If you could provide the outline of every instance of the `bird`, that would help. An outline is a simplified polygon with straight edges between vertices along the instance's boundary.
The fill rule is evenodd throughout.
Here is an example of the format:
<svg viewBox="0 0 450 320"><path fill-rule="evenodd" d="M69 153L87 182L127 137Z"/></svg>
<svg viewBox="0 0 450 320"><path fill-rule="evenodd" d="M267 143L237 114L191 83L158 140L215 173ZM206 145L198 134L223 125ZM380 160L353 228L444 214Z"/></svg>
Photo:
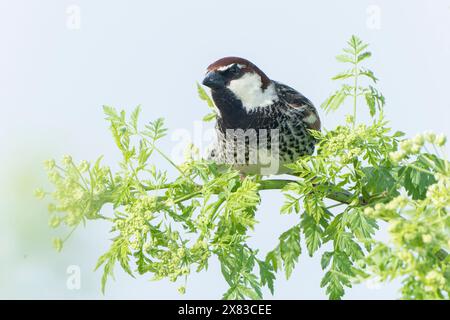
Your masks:
<svg viewBox="0 0 450 320"><path fill-rule="evenodd" d="M217 114L215 128L217 139L210 148L208 159L220 164L229 164L243 174L270 175L288 173L292 171L285 165L294 162L301 156L313 154L316 142L311 130L320 131L321 125L318 113L312 102L302 94L294 89L280 82L272 80L259 68L247 59L232 56L219 59L208 66L202 84L210 89L212 99L217 109Z"/></svg>

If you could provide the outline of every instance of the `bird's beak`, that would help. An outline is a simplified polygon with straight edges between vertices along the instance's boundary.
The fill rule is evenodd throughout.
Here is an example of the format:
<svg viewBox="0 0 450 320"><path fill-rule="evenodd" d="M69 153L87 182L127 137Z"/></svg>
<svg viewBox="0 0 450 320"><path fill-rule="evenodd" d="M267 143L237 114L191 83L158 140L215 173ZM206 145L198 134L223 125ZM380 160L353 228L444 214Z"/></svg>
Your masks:
<svg viewBox="0 0 450 320"><path fill-rule="evenodd" d="M202 83L204 85L212 89L219 89L225 86L225 81L221 74L215 71L209 71L206 75Z"/></svg>

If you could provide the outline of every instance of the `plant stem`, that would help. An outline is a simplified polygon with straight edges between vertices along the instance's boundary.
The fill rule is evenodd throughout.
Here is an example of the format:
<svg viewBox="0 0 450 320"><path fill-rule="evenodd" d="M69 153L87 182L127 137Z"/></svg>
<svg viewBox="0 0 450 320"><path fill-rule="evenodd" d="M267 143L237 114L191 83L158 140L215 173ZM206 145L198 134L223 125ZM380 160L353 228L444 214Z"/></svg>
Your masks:
<svg viewBox="0 0 450 320"><path fill-rule="evenodd" d="M167 161L176 169L179 171L182 176L186 177L185 174L168 156L153 144L153 149L159 154Z"/></svg>
<svg viewBox="0 0 450 320"><path fill-rule="evenodd" d="M356 123L356 113L357 99L357 95L358 77L359 72L358 68L358 64L357 60L358 58L356 53L355 51L354 65L355 63L354 79L354 83L353 102L353 128L355 127Z"/></svg>
<svg viewBox="0 0 450 320"><path fill-rule="evenodd" d="M292 183L296 183L298 180L282 179L268 179L259 181L259 186L258 190L275 190L284 188L287 184ZM341 203L350 204L353 198L353 194L345 189L340 189L342 190L330 192L327 196L327 198ZM191 193L175 200L178 202L188 200L194 197L202 194L200 190L196 192ZM143 186L146 191L156 190L155 186ZM169 188L173 185L169 183L164 185L159 189L165 189ZM217 190L214 194L218 194L221 190ZM199 190L203 186L198 185Z"/></svg>
<svg viewBox="0 0 450 320"><path fill-rule="evenodd" d="M278 179L269 179L260 181L260 185L259 190L266 190L281 189L289 183L296 183L298 180ZM325 196L329 199L346 204L350 204L352 200L353 194L345 189L342 189L338 191L334 191Z"/></svg>

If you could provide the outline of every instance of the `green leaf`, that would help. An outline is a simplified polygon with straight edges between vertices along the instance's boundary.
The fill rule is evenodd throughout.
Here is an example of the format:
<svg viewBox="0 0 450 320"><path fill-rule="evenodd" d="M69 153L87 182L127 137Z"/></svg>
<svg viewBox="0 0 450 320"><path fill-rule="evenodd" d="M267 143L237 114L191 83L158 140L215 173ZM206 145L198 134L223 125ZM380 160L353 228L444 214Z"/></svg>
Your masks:
<svg viewBox="0 0 450 320"><path fill-rule="evenodd" d="M397 188L397 182L392 174L391 170L386 167L379 166L381 167L366 167L362 168L364 175L362 182L363 186L362 190L365 197L369 197L385 193L386 197L393 197L399 195Z"/></svg>
<svg viewBox="0 0 450 320"><path fill-rule="evenodd" d="M141 111L141 107L140 105L136 107L131 114L130 119L131 119L131 123L134 130L137 131L138 129L138 121L139 115Z"/></svg>
<svg viewBox="0 0 450 320"><path fill-rule="evenodd" d="M142 140L141 140L139 144L139 148L138 159L139 166L144 167L147 162L147 161L151 154L152 149L149 149Z"/></svg>
<svg viewBox="0 0 450 320"><path fill-rule="evenodd" d="M114 267L117 261L119 262L121 266L130 276L134 277L129 265L129 259L130 253L128 243L125 239L120 237L116 237L108 252L102 255L99 259L94 270L97 270L100 266L104 264L104 268L102 277L101 282L101 290L104 295L107 280L110 276L114 278Z"/></svg>
<svg viewBox="0 0 450 320"><path fill-rule="evenodd" d="M309 255L312 257L315 251L320 247L321 243L321 239L323 232L322 228L319 224L312 216L305 212L302 216L300 226L302 227L303 233L305 237L305 240Z"/></svg>
<svg viewBox="0 0 450 320"><path fill-rule="evenodd" d="M254 288L250 288L242 286L238 286L239 293L243 298L248 297L253 300L258 300L262 299L260 292L257 292Z"/></svg>
<svg viewBox="0 0 450 320"><path fill-rule="evenodd" d="M428 173L414 168L409 166L403 166L399 171L399 176L402 177L401 182L403 186L407 192L409 196L411 196L413 200L425 199L428 187L436 182L436 180L434 176ZM411 163L416 167L424 169L428 169L428 166L419 159Z"/></svg>
<svg viewBox="0 0 450 320"><path fill-rule="evenodd" d="M327 287L326 292L331 300L337 300L341 299L344 294L344 288L341 282L341 280L342 276L338 273L334 271L328 271L325 275L320 284L321 287Z"/></svg>
<svg viewBox="0 0 450 320"><path fill-rule="evenodd" d="M300 208L299 198L297 198L291 195L292 194L284 193L285 201L283 205L280 210L280 213L283 214L290 214L294 211L299 214Z"/></svg>
<svg viewBox="0 0 450 320"><path fill-rule="evenodd" d="M341 80L353 77L355 76L354 71L355 70L348 70L338 74L331 79L334 80Z"/></svg>
<svg viewBox="0 0 450 320"><path fill-rule="evenodd" d="M323 253L321 260L321 266L323 270L327 268L330 262L332 257L333 257L333 252L328 251Z"/></svg>
<svg viewBox="0 0 450 320"><path fill-rule="evenodd" d="M314 219L317 224L325 214L323 202L321 197L313 195L309 196L305 196L304 201L305 212L309 215Z"/></svg>
<svg viewBox="0 0 450 320"><path fill-rule="evenodd" d="M333 111L337 110L344 102L347 96L347 94L344 89L341 89L336 92L332 95L323 103L322 102L321 108L325 110L326 112Z"/></svg>
<svg viewBox="0 0 450 320"><path fill-rule="evenodd" d="M252 266L251 270L249 267L248 272L247 272L243 274L244 281L247 285L243 292L245 293L245 295L255 300L262 299L262 293L260 285L260 280L259 282L257 276L251 273L253 266ZM249 284L250 288L248 286Z"/></svg>
<svg viewBox="0 0 450 320"><path fill-rule="evenodd" d="M297 262L301 252L300 239L300 227L301 226L297 225L282 234L279 238L280 242L279 246L281 258L283 262L284 267L287 280L289 279L295 266L296 261Z"/></svg>
<svg viewBox="0 0 450 320"><path fill-rule="evenodd" d="M374 116L376 112L375 103L375 99L373 95L369 92L366 92L365 95L366 102L368 107L369 107L370 114L372 117Z"/></svg>
<svg viewBox="0 0 450 320"><path fill-rule="evenodd" d="M372 71L367 69L361 68L359 72L359 76L360 75L364 76L370 79L375 83L378 81L378 77L377 79Z"/></svg>
<svg viewBox="0 0 450 320"><path fill-rule="evenodd" d="M405 135L405 133L401 131L396 131L392 136L392 137L397 138L404 137Z"/></svg>
<svg viewBox="0 0 450 320"><path fill-rule="evenodd" d="M353 35L349 41L347 42L350 47L350 50L343 50L347 52L349 51L353 53L355 55L359 55L362 51L368 47L368 44L364 44L357 36Z"/></svg>
<svg viewBox="0 0 450 320"><path fill-rule="evenodd" d="M345 63L354 63L354 58L350 56L345 54L340 54L342 55L337 55L336 58L337 61Z"/></svg>
<svg viewBox="0 0 450 320"><path fill-rule="evenodd" d="M274 285L275 275L273 271L272 266L268 263L264 261L258 260L258 262L260 273L261 285L263 286L267 285L273 296L274 293Z"/></svg>
<svg viewBox="0 0 450 320"><path fill-rule="evenodd" d="M224 295L224 299L243 299L246 297L253 299L262 299L262 294L259 279L252 272L254 268L256 259L255 254L248 246L237 243L234 246L228 247L226 251L222 251L218 253L222 273L230 288Z"/></svg>
<svg viewBox="0 0 450 320"><path fill-rule="evenodd" d="M275 249L267 253L265 260L266 263L270 264L275 272L277 272L282 261L281 260L279 249L279 247L278 245Z"/></svg>
<svg viewBox="0 0 450 320"><path fill-rule="evenodd" d="M238 188L233 192L228 195L227 200L225 207L227 213L230 218L232 223L236 224L240 224L245 228L249 227L252 228L256 222L254 216L254 212L256 208L260 201L260 197L258 191L258 185L250 179L246 178Z"/></svg>
<svg viewBox="0 0 450 320"><path fill-rule="evenodd" d="M378 226L375 220L368 217L359 209L356 208L350 212L347 216L349 223L350 228L358 239L362 241L370 240L375 233L378 228Z"/></svg>
<svg viewBox="0 0 450 320"><path fill-rule="evenodd" d="M332 270L335 270L340 272L343 276L340 280L345 286L351 287L351 284L349 280L349 277L353 277L355 275L353 266L348 254L345 253L340 251L335 251L333 257L333 263Z"/></svg>
<svg viewBox="0 0 450 320"><path fill-rule="evenodd" d="M338 232L335 239L334 240L335 249L343 252L348 256L350 256L355 260L363 258L364 256L363 252L360 246L353 240L353 236L351 233L347 232ZM334 256L336 260L337 255L335 254Z"/></svg>
<svg viewBox="0 0 450 320"><path fill-rule="evenodd" d="M197 88L198 94L200 99L206 102L209 108L215 110L215 106L213 101L212 100L201 85L198 82L197 84Z"/></svg>
<svg viewBox="0 0 450 320"><path fill-rule="evenodd" d="M371 53L369 52L365 52L363 53L358 55L357 62L359 63L366 59L370 58L371 57Z"/></svg>
<svg viewBox="0 0 450 320"><path fill-rule="evenodd" d="M327 271L320 284L321 287L327 287L326 292L330 299L334 300L341 299L344 294L344 286L351 287L350 277L354 276L353 268L349 259L347 255L339 251L332 252L327 252L323 255L321 265L326 268L329 265L331 257L333 258L333 262L329 271Z"/></svg>
<svg viewBox="0 0 450 320"><path fill-rule="evenodd" d="M106 120L110 121L119 122L121 121L121 117L118 114L115 108L105 105L103 107L103 111L106 116Z"/></svg>
<svg viewBox="0 0 450 320"><path fill-rule="evenodd" d="M230 287L233 287L234 285L232 274L233 273L233 269L231 268L229 263L226 262L228 261L220 256L219 255L219 260L221 263L221 271L224 278Z"/></svg>
<svg viewBox="0 0 450 320"><path fill-rule="evenodd" d="M167 134L167 130L164 126L164 120L163 118L159 118L145 126L146 130L142 133L147 136L153 140L153 143L165 136Z"/></svg>
<svg viewBox="0 0 450 320"><path fill-rule="evenodd" d="M202 118L202 121L207 122L209 122L215 120L217 118L217 114L214 112L212 113L210 113L206 115Z"/></svg>
<svg viewBox="0 0 450 320"><path fill-rule="evenodd" d="M234 287L230 287L224 294L222 298L224 300L235 300L242 299L243 297L243 293L240 292L240 287L236 286L232 286Z"/></svg>

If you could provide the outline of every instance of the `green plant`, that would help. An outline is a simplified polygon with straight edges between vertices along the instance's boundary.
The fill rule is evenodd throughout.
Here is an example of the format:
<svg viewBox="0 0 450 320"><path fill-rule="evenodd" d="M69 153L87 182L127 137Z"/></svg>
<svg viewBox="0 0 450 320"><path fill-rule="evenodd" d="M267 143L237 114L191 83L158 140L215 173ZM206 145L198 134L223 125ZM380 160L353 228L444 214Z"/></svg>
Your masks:
<svg viewBox="0 0 450 320"><path fill-rule="evenodd" d="M412 139L400 141L403 133L391 131L383 114L385 99L374 86L377 80L373 72L362 66L371 55L366 46L354 35L337 60L349 65L350 69L332 78L344 84L321 105L325 111L332 111L344 106L346 101L351 101L353 111L344 124L323 132L313 132L318 141L316 155L301 157L289 167L296 173L291 179L267 179L257 176L240 177L238 172L198 158L195 146L190 147L184 164L177 166L158 148L157 143L167 132L161 118L140 129L138 125L139 107L127 118L124 111L119 112L110 107L103 107L115 142L122 154L119 172L101 164L101 157L92 163L85 161L77 164L67 155L59 166L53 159L46 163L49 178L56 188L53 192L37 191L39 197L50 196L51 227L65 225L73 230L88 221L101 219L111 224L114 236L109 250L98 259L97 268L103 267L102 290L117 263L129 274L152 274L155 279L186 280L190 272L206 270L210 256L215 255L220 262L223 276L230 288L223 295L224 299L262 298L261 288L266 285L273 294L277 271L284 270L286 277L290 277L301 254L301 242L305 243L309 256L315 255L321 246L328 243L331 250L323 252L321 263L324 274L321 284L331 299L340 299L344 294L344 288L371 277L384 281L402 278L402 298L450 298L449 238L450 170L444 152L445 137L429 133L421 134ZM298 222L283 233L270 252L263 254L247 245L248 232L257 222L257 211L261 198L260 190L278 189L287 198L279 213L298 215ZM157 152L177 170L178 178L170 180L167 172L159 170L148 161ZM381 223L388 224L391 241L381 243L373 236ZM368 124L356 122L357 112L363 105L367 105L372 121ZM214 104L199 85L199 95L212 109ZM54 239L55 248L59 251L67 239ZM105 204L113 204L113 213L102 211ZM178 291L186 291L184 283ZM204 120L215 118L211 113Z"/></svg>

